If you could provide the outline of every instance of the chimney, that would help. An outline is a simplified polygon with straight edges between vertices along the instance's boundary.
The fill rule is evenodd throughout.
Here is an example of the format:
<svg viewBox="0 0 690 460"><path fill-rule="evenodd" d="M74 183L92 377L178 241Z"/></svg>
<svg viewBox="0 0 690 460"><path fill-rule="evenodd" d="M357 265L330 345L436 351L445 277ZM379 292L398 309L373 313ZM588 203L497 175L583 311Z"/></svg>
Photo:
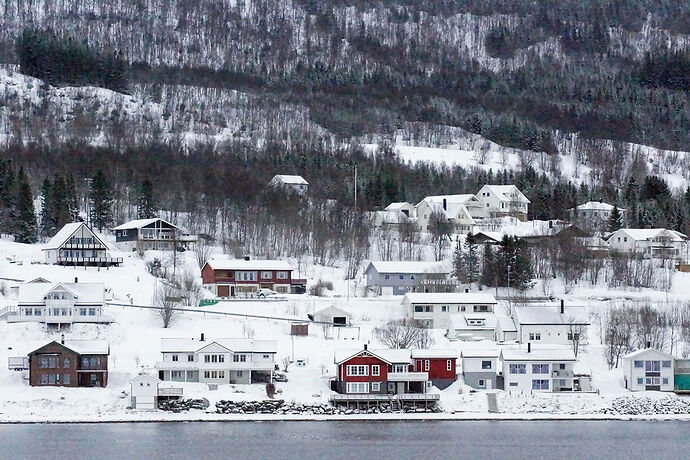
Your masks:
<svg viewBox="0 0 690 460"><path fill-rule="evenodd" d="M364 349L365 351L368 350L368 345L366 344L364 344Z"/></svg>
<svg viewBox="0 0 690 460"><path fill-rule="evenodd" d="M75 277L74 279L74 283L77 284L78 282L78 277Z"/></svg>
<svg viewBox="0 0 690 460"><path fill-rule="evenodd" d="M65 342L65 339L64 334L61 334L61 342L60 342L63 346Z"/></svg>
<svg viewBox="0 0 690 460"><path fill-rule="evenodd" d="M530 353L531 353L531 342L528 342L527 345L527 352Z"/></svg>
<svg viewBox="0 0 690 460"><path fill-rule="evenodd" d="M250 256L245 256L243 257L245 261L249 261L250 260Z"/></svg>
<svg viewBox="0 0 690 460"><path fill-rule="evenodd" d="M447 202L446 198L443 198L443 210L446 211L447 209Z"/></svg>
<svg viewBox="0 0 690 460"><path fill-rule="evenodd" d="M564 314L564 299L561 299L560 302L560 313L563 314Z"/></svg>
<svg viewBox="0 0 690 460"><path fill-rule="evenodd" d="M205 341L205 335L206 334L202 333L200 335L200 341L203 342Z"/></svg>

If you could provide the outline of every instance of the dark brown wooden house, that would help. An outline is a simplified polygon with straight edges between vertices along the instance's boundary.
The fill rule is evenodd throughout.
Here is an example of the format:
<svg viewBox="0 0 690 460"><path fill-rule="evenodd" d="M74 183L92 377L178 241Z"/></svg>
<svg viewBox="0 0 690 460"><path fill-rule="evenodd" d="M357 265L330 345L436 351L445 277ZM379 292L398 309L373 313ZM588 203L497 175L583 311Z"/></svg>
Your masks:
<svg viewBox="0 0 690 460"><path fill-rule="evenodd" d="M31 386L95 387L107 387L108 375L108 367L109 345L106 341L79 340L67 341L63 338L60 342L53 341L29 353L29 381Z"/></svg>

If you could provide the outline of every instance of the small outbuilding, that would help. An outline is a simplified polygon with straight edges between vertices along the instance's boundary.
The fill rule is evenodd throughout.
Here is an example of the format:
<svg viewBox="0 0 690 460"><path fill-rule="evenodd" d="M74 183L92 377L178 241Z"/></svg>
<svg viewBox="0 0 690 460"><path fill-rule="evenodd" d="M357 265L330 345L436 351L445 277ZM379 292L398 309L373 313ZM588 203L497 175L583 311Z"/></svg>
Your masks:
<svg viewBox="0 0 690 460"><path fill-rule="evenodd" d="M139 410L155 410L156 408L158 393L158 386L160 381L155 375L141 374L130 380L131 390L131 408Z"/></svg>
<svg viewBox="0 0 690 460"><path fill-rule="evenodd" d="M352 314L335 306L330 306L314 313L310 318L314 321L333 324L335 326L346 326L351 324Z"/></svg>

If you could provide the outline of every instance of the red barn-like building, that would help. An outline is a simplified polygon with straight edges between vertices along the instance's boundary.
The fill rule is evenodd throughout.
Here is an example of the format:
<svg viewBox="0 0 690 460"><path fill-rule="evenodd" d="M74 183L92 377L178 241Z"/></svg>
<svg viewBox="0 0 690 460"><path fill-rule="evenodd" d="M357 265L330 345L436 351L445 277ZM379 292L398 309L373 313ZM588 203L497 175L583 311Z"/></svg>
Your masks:
<svg viewBox="0 0 690 460"><path fill-rule="evenodd" d="M433 385L443 389L456 381L456 368L457 352L453 350L425 350L385 349L371 350L365 345L365 349L358 351L340 351L336 353L337 376L332 385L333 390L342 394L393 394L424 393Z"/></svg>

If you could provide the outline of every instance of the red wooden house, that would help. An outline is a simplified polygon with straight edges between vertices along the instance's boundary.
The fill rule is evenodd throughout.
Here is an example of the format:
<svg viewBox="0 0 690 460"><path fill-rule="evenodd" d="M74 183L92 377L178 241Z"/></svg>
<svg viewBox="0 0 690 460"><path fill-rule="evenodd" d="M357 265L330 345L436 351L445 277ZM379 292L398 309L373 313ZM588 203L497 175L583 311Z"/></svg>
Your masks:
<svg viewBox="0 0 690 460"><path fill-rule="evenodd" d="M336 353L337 376L332 385L333 390L342 394L393 394L424 393L433 385L443 389L455 381L457 352L453 350L425 350L387 349L371 350L365 345L364 349L359 351L341 351Z"/></svg>
<svg viewBox="0 0 690 460"><path fill-rule="evenodd" d="M306 286L306 280L292 278L293 270L286 261L278 260L252 260L246 258L244 259L216 260L212 259L205 263L201 271L203 285L217 296L226 298L240 296L253 296L258 295L260 289L267 288L283 294L290 293L303 293Z"/></svg>
<svg viewBox="0 0 690 460"><path fill-rule="evenodd" d="M108 380L108 365L109 345L107 341L91 340L81 340L67 341L63 338L60 342L56 341L51 342L28 354L29 366L29 382L31 386L95 387L106 387Z"/></svg>

